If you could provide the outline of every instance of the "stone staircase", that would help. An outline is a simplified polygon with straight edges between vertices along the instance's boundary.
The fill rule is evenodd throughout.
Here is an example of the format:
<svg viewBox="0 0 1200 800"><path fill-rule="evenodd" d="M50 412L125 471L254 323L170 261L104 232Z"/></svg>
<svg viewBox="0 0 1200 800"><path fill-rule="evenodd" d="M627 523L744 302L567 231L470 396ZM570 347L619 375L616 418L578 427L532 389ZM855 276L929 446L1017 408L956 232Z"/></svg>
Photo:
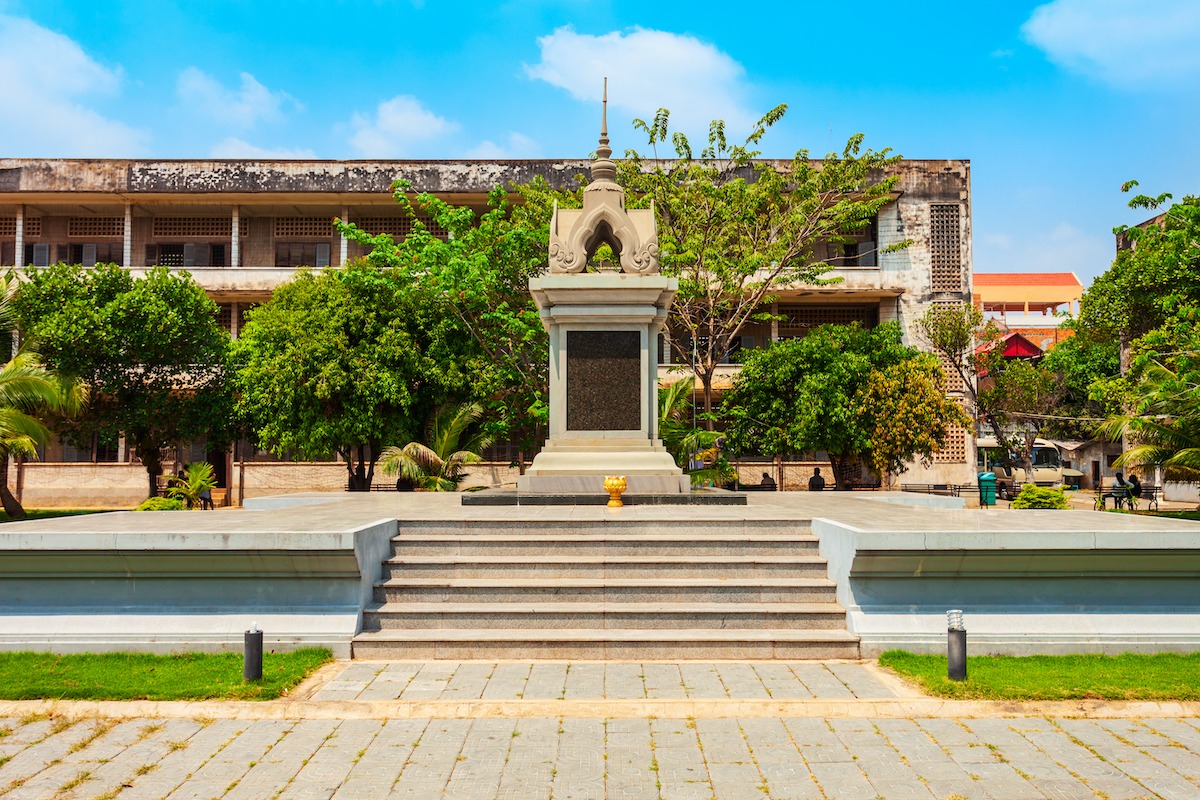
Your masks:
<svg viewBox="0 0 1200 800"><path fill-rule="evenodd" d="M845 610L835 602L835 589L806 520L693 520L659 521L605 519L601 521L459 521L410 523L402 521L375 592L375 604L364 611L363 631L352 641L355 658L492 659L741 659L858 658L858 640L846 630Z"/></svg>

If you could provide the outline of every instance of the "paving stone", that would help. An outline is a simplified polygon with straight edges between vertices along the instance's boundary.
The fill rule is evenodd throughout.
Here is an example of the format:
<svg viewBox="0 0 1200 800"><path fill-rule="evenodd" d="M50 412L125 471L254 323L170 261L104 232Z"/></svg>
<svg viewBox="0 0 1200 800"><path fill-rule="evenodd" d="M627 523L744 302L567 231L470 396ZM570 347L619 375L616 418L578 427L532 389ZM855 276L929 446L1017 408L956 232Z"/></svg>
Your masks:
<svg viewBox="0 0 1200 800"><path fill-rule="evenodd" d="M813 775L826 797L842 800L876 800L879 796L878 790L873 786L859 767L852 761L825 762L808 759L808 753L805 749L804 754Z"/></svg>
<svg viewBox="0 0 1200 800"><path fill-rule="evenodd" d="M771 696L751 665L743 663L725 663L717 665L717 672L730 697L737 699L766 699Z"/></svg>
<svg viewBox="0 0 1200 800"><path fill-rule="evenodd" d="M436 699L444 692L459 664L451 662L430 662L421 666L419 671L406 686L400 697L403 700L429 700Z"/></svg>
<svg viewBox="0 0 1200 800"><path fill-rule="evenodd" d="M896 693L882 683L861 664L839 663L831 663L826 665L829 671L851 691L855 697L862 699L873 699L895 697Z"/></svg>
<svg viewBox="0 0 1200 800"><path fill-rule="evenodd" d="M122 800L158 800L169 795L177 788L182 788L183 784L206 763L252 724L249 720L218 720L206 725L197 725L193 733L186 738L173 739L168 744L168 752L158 763L153 771L136 779L120 796Z"/></svg>
<svg viewBox="0 0 1200 800"><path fill-rule="evenodd" d="M517 699L523 697L532 668L532 664L524 663L497 664L483 692L482 697L490 700Z"/></svg>
<svg viewBox="0 0 1200 800"><path fill-rule="evenodd" d="M841 747L841 743L830 727L827 721L817 718L785 718L783 722L797 746L812 745L829 745Z"/></svg>
<svg viewBox="0 0 1200 800"><path fill-rule="evenodd" d="M536 663L532 667L525 691L526 699L558 699L564 696L567 671L567 663Z"/></svg>
<svg viewBox="0 0 1200 800"><path fill-rule="evenodd" d="M681 663L679 667L683 684L688 697L694 699L719 699L728 697L725 687L720 679L715 665L699 663Z"/></svg>
<svg viewBox="0 0 1200 800"><path fill-rule="evenodd" d="M811 692L814 697L822 699L835 699L852 698L854 693L821 663L797 663L791 665L792 671L806 688Z"/></svg>
<svg viewBox="0 0 1200 800"><path fill-rule="evenodd" d="M679 698L687 698L687 693L683 686L683 681L679 666L675 664L644 664L643 669L644 680L646 691L646 697L654 699Z"/></svg>
<svg viewBox="0 0 1200 800"><path fill-rule="evenodd" d="M283 789L290 783L308 760L312 758L328 737L336 732L339 722L330 720L305 720L284 731L278 740L241 778L240 782L229 794L226 800L253 800Z"/></svg>
<svg viewBox="0 0 1200 800"><path fill-rule="evenodd" d="M571 663L567 671L565 686L565 699L582 699L604 697L604 665L593 663Z"/></svg>
<svg viewBox="0 0 1200 800"><path fill-rule="evenodd" d="M558 736L558 720L544 719L516 719L515 737L512 741L496 797L506 800L521 800L551 797L557 756Z"/></svg>
<svg viewBox="0 0 1200 800"><path fill-rule="evenodd" d="M557 800L601 800L604 796L604 730L602 721L594 719L563 719L561 726L553 787L553 797Z"/></svg>
<svg viewBox="0 0 1200 800"><path fill-rule="evenodd" d="M444 700L459 699L466 700L481 699L486 688L496 668L496 664L484 663L465 663L458 666L448 684L439 699Z"/></svg>
<svg viewBox="0 0 1200 800"><path fill-rule="evenodd" d="M85 733L60 757L4 795L12 800L40 800L47 797L58 796L75 788L89 792L99 760L107 760L128 746L127 732L131 729L136 732L137 726L126 723L119 725L103 720L90 720L78 724L79 733ZM114 740L125 740L125 746L114 744Z"/></svg>
<svg viewBox="0 0 1200 800"><path fill-rule="evenodd" d="M234 781L240 781L252 767L252 763L261 762L266 754L282 739L295 723L275 720L261 720L252 723L248 727L232 736L229 742L216 753L180 787L173 796L173 800L206 800L224 795Z"/></svg>
<svg viewBox="0 0 1200 800"><path fill-rule="evenodd" d="M646 690L641 664L605 664L605 673L604 697L610 699L642 699L646 697Z"/></svg>
<svg viewBox="0 0 1200 800"><path fill-rule="evenodd" d="M411 753L416 742L420 739L428 724L428 720L387 720L351 768L344 781L333 796L337 800L373 800L388 796Z"/></svg>
<svg viewBox="0 0 1200 800"><path fill-rule="evenodd" d="M752 763L752 756L740 728L739 721L735 719L719 718L701 718L696 720L697 732L704 756L711 769L713 764L722 763Z"/></svg>
<svg viewBox="0 0 1200 800"><path fill-rule="evenodd" d="M758 663L753 665L754 671L773 699L789 699L812 698L812 693L799 680L788 664L784 663Z"/></svg>
<svg viewBox="0 0 1200 800"><path fill-rule="evenodd" d="M483 797L493 797L496 793L502 777L514 739L516 719L478 719L473 721L446 787L443 797L447 800L476 800Z"/></svg>
<svg viewBox="0 0 1200 800"><path fill-rule="evenodd" d="M453 771L471 725L472 720L444 720L431 722L423 732L418 744L411 751L390 794L390 799L424 800L441 795Z"/></svg>

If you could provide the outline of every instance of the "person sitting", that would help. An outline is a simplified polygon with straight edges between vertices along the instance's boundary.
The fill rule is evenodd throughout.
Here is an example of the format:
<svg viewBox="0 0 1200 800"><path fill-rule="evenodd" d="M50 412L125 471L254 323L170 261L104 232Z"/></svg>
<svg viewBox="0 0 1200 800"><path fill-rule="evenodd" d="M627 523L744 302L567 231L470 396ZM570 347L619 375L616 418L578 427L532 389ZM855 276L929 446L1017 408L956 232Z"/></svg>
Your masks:
<svg viewBox="0 0 1200 800"><path fill-rule="evenodd" d="M821 475L820 467L816 467L814 470L813 476L809 478L808 485L809 491L823 491L825 487L825 480Z"/></svg>
<svg viewBox="0 0 1200 800"><path fill-rule="evenodd" d="M1129 498L1136 499L1140 498L1142 494L1142 485L1136 474L1129 474L1129 483L1128 494Z"/></svg>
<svg viewBox="0 0 1200 800"><path fill-rule="evenodd" d="M777 485L774 479L767 472L763 472L759 486L761 491L774 491L777 489Z"/></svg>
<svg viewBox="0 0 1200 800"><path fill-rule="evenodd" d="M1113 498L1115 508L1122 508L1128 495L1129 497L1130 484L1126 482L1123 473L1119 471L1115 473L1115 479L1112 487L1111 494Z"/></svg>

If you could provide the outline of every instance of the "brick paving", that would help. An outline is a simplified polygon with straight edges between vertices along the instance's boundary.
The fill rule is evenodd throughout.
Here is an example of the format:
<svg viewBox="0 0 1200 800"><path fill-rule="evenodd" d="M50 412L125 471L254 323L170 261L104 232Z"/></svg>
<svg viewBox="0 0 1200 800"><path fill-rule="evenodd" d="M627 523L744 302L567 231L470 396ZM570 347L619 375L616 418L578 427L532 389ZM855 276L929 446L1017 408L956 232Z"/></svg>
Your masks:
<svg viewBox="0 0 1200 800"><path fill-rule="evenodd" d="M155 718L151 706L58 704L54 715L0 711L0 799L41 798L112 800L306 798L500 800L646 798L718 800L973 798L1200 798L1200 717L1063 717L1031 705L1010 704L986 719L971 717L964 703L934 705L935 712L879 716L880 704L913 709L913 692L871 664L844 662L601 663L597 662L352 662L325 669L304 690L293 719L272 712L273 703L242 704L234 719L229 706L201 703ZM695 716L584 716L577 710L600 699L643 705L658 700L694 700ZM377 711L446 701L487 706L483 713L454 718L392 718ZM531 700L555 701L569 712L559 716L513 708ZM815 716L775 715L767 706L810 709ZM753 710L723 713L731 701Z"/></svg>

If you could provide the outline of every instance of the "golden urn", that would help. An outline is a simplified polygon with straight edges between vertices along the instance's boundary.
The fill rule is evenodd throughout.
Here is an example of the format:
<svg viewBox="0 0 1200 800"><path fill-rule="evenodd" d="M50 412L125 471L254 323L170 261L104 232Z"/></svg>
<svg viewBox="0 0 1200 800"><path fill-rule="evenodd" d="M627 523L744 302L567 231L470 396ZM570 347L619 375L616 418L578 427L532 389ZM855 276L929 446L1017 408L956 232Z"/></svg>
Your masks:
<svg viewBox="0 0 1200 800"><path fill-rule="evenodd" d="M623 502L620 495L627 490L627 481L625 476L605 476L603 483L604 489L608 492L610 497L607 506L611 508L618 508L623 507Z"/></svg>

